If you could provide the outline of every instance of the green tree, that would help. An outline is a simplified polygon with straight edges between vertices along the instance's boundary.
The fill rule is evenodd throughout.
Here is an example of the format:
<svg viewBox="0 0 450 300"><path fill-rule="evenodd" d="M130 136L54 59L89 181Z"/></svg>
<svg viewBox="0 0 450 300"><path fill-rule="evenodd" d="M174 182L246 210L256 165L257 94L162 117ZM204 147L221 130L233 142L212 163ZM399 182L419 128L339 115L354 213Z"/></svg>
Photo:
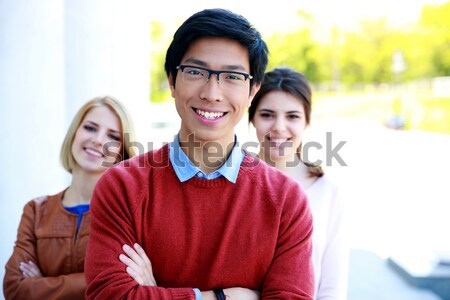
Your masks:
<svg viewBox="0 0 450 300"><path fill-rule="evenodd" d="M164 68L165 54L170 40L167 36L165 28L165 25L157 21L151 21L151 51L150 55L151 59L150 70L150 79L151 93L150 100L153 102L163 102L170 98L170 90L168 86L166 75Z"/></svg>
<svg viewBox="0 0 450 300"><path fill-rule="evenodd" d="M318 42L312 38L311 29L313 19L313 15L301 10L297 10L297 18L294 23L294 28L287 32L278 32L274 33L266 40L270 51L268 70L272 69L279 66L289 66L301 72L311 81L319 81L321 78L321 74L320 65L318 61L320 49Z"/></svg>
<svg viewBox="0 0 450 300"><path fill-rule="evenodd" d="M443 76L450 75L450 1L449 1L441 5L428 5L423 7L420 20L420 24L422 25L427 36L427 40L431 53L431 59L436 75L441 75Z"/></svg>
<svg viewBox="0 0 450 300"><path fill-rule="evenodd" d="M311 38L309 30L301 30L297 32L292 32L285 34L278 33L270 37L267 42L270 51L270 55L268 69L271 69L278 66L286 65L296 69L304 73L304 75L312 81L318 80L318 64L315 58L315 52L318 48L316 43Z"/></svg>
<svg viewBox="0 0 450 300"><path fill-rule="evenodd" d="M361 24L360 32L346 32L342 52L340 59L340 68L341 78L343 82L349 85L353 85L359 83L371 83L380 84L378 83L393 81L391 69L393 53L401 47L398 41L399 35L390 29L385 18L375 20L365 21Z"/></svg>

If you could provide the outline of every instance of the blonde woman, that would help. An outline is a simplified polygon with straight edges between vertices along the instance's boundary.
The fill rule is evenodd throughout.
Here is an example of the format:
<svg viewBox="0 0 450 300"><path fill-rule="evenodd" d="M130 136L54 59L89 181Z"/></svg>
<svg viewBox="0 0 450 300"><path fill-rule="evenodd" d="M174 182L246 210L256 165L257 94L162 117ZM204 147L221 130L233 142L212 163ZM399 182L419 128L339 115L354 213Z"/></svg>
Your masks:
<svg viewBox="0 0 450 300"><path fill-rule="evenodd" d="M90 220L89 207L93 190L97 181L108 168L135 155L135 148L130 147L134 139L134 132L129 114L121 103L111 96L95 98L86 103L75 115L64 140L61 151L62 166L72 175L71 185L57 194L35 198L25 205L18 231L17 240L11 257L7 263L3 286L5 299L84 299L86 286L84 272L84 259L89 233L89 224Z"/></svg>
<svg viewBox="0 0 450 300"><path fill-rule="evenodd" d="M315 274L315 300L336 300L346 299L347 288L348 252L345 236L344 221L344 206L337 186L323 171L321 167L311 165L301 160L300 153L304 131L310 123L311 113L311 90L307 79L301 74L289 68L276 68L266 74L260 89L254 98L249 109L249 121L254 125L260 145L259 157L269 164L298 181L307 194L313 217L313 262Z"/></svg>

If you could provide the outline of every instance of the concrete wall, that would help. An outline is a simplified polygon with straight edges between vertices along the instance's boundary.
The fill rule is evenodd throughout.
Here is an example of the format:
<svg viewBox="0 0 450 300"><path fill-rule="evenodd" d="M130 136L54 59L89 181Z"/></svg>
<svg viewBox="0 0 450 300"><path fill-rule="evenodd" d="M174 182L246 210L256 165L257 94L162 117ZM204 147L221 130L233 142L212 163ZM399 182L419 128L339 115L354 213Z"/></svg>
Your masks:
<svg viewBox="0 0 450 300"><path fill-rule="evenodd" d="M0 158L2 162L0 176L0 279L4 277L4 266L12 252L23 207L26 202L37 196L56 193L68 185L70 177L59 164L60 147L69 124L77 110L88 100L99 95L110 94L122 100L132 114L137 127L139 140L146 140L151 131L145 115L149 110L149 73L150 29L147 1L91 0L64 1L56 0L17 0L11 1L1 0L0 5L0 139Z"/></svg>

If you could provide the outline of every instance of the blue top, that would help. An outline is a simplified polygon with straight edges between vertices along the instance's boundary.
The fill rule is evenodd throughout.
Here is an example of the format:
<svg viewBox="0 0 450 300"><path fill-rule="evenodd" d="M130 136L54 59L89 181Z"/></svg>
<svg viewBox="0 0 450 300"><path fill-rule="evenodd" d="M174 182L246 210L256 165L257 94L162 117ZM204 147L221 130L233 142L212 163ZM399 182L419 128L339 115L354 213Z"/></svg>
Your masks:
<svg viewBox="0 0 450 300"><path fill-rule="evenodd" d="M89 211L90 204L81 204L80 205L68 207L65 207L66 210L72 213L77 214L78 214L78 218L77 229L78 230L80 226L83 213Z"/></svg>
<svg viewBox="0 0 450 300"><path fill-rule="evenodd" d="M182 150L179 141L179 137L178 133L175 137L173 142L169 144L169 153L170 161L179 180L183 182L188 180L195 176L208 180L215 179L224 176L229 182L235 183L239 172L240 166L245 156L244 152L240 148L237 141L237 137L235 135L235 143L231 153L226 162L217 170L209 174L205 173L193 164L187 156Z"/></svg>

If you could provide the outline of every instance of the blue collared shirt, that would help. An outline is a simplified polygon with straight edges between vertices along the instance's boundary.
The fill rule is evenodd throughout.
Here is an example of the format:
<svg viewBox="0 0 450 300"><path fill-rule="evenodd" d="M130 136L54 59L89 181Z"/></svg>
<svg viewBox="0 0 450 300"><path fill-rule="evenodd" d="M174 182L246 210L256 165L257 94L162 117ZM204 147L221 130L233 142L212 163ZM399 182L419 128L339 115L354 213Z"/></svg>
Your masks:
<svg viewBox="0 0 450 300"><path fill-rule="evenodd" d="M193 164L181 148L179 141L179 133L175 137L173 142L169 144L169 153L170 161L179 180L183 182L188 180L195 176L207 180L215 179L224 176L229 181L233 183L236 182L240 167L245 155L239 146L236 135L235 138L235 143L231 153L226 162L217 170L209 174L205 173Z"/></svg>

